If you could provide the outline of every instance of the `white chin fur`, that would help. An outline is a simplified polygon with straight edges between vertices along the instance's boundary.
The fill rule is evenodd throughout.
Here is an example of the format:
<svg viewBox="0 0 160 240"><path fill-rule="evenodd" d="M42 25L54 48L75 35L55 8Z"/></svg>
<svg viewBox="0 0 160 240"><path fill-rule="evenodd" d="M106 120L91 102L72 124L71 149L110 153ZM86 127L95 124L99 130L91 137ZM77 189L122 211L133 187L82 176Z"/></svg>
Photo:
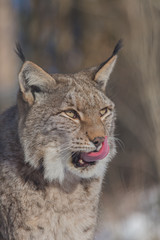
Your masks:
<svg viewBox="0 0 160 240"><path fill-rule="evenodd" d="M44 178L50 182L55 181L55 180L61 183L63 182L65 176L65 172L68 171L77 176L81 178L82 178L103 177L108 163L112 158L115 154L115 152L110 152L107 156L107 157L102 160L100 160L94 165L89 166L85 169L81 168L75 168L73 164L71 159L65 160L66 159L61 159L58 148L48 147L45 153L44 160Z"/></svg>
<svg viewBox="0 0 160 240"><path fill-rule="evenodd" d="M44 178L50 182L52 182L54 180L61 182L59 183L63 182L64 178L64 174L65 170L64 162L62 160L59 155L59 152L57 148L49 147L46 151L44 157Z"/></svg>

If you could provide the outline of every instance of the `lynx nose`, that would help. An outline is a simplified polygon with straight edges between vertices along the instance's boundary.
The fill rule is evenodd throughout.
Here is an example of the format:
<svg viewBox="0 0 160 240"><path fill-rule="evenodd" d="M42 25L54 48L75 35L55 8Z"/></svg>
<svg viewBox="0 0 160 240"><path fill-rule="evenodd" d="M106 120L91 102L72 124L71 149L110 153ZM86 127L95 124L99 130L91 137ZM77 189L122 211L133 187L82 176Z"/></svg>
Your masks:
<svg viewBox="0 0 160 240"><path fill-rule="evenodd" d="M105 138L103 137L95 137L92 141L96 147L99 147L100 146L103 141L104 143Z"/></svg>

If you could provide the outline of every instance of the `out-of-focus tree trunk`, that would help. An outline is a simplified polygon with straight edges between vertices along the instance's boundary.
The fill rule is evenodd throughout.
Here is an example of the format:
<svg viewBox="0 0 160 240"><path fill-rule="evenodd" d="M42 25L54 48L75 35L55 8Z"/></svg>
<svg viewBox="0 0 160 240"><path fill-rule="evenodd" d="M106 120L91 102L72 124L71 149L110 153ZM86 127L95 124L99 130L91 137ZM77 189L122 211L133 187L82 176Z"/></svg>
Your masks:
<svg viewBox="0 0 160 240"><path fill-rule="evenodd" d="M129 41L131 52L132 59L134 66L137 70L137 74L138 78L137 84L139 88L137 93L140 97L141 103L143 107L144 113L147 124L144 128L145 123L138 121L138 117L135 124L137 126L137 136L140 140L142 144L150 156L156 163L157 167L157 171L160 177L160 106L159 108L160 100L160 74L159 61L160 57L159 52L160 33L159 22L159 17L160 3L157 1L148 0L144 1L133 1L123 0L124 6L128 14L128 18L130 26L130 30Z"/></svg>
<svg viewBox="0 0 160 240"><path fill-rule="evenodd" d="M14 51L15 45L15 34L16 24L15 17L13 12L13 8L11 6L11 1L9 0L0 0L0 111L1 111L12 104L13 104L13 100L15 99L15 92L16 86L15 82L17 71L17 69L15 69L17 59L16 55Z"/></svg>

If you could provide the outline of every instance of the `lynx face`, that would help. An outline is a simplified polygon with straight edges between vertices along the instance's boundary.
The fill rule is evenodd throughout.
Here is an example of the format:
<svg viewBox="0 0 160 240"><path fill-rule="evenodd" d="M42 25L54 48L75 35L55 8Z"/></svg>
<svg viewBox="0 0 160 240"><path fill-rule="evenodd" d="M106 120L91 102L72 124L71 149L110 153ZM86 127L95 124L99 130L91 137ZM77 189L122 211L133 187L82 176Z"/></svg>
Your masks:
<svg viewBox="0 0 160 240"><path fill-rule="evenodd" d="M28 61L24 63L19 75L20 90L18 98L19 110L19 130L20 140L24 150L25 160L27 162L35 168L44 167L44 178L50 181L56 180L62 182L67 172L82 178L89 178L103 175L108 162L115 155L115 146L113 133L114 129L115 112L113 102L105 96L104 91L107 81L116 61L117 56L114 53L111 58L99 67L95 67L75 74L58 74L50 75L33 63Z"/></svg>

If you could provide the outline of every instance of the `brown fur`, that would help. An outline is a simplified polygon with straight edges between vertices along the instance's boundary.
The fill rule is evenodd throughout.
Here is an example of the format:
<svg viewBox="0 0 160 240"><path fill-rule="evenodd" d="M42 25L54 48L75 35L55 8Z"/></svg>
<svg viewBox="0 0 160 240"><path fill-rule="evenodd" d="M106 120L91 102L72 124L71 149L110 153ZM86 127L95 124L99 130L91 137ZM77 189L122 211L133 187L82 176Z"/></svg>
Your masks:
<svg viewBox="0 0 160 240"><path fill-rule="evenodd" d="M96 225L99 196L101 189L101 185L105 169L108 163L115 153L114 133L114 124L115 116L114 105L111 100L106 97L103 91L109 77L111 71L115 62L115 56L110 61L97 72L98 66L75 74L58 74L50 75L34 64L30 62L25 62L20 72L19 77L20 89L18 94L17 105L11 108L1 115L0 120L0 240L29 240L33 239L50 240L89 240L93 239ZM85 168L75 168L72 162L72 152L82 151L87 152L96 150L92 141L97 137L103 137L107 135L110 148L110 153L105 159L101 160L95 164ZM68 109L75 109L79 114L80 118L71 119L65 112ZM108 106L112 109L109 115L101 117L99 111ZM106 68L109 73L107 76Z"/></svg>

